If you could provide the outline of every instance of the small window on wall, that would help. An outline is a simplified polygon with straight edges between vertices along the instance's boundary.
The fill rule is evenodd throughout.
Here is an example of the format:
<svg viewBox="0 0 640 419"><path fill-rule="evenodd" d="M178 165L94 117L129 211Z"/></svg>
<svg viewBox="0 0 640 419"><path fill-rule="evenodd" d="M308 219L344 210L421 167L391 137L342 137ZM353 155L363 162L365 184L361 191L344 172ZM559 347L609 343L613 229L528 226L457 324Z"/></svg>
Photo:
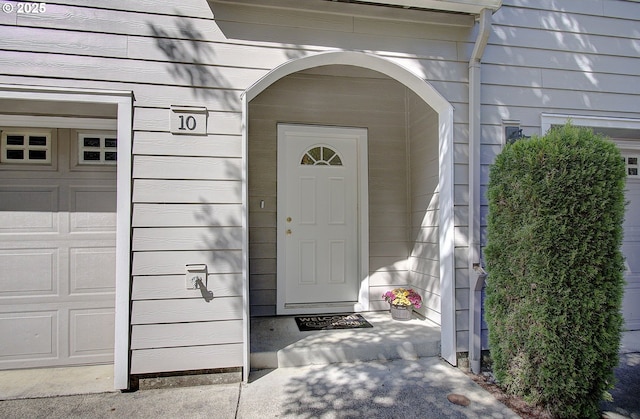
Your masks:
<svg viewBox="0 0 640 419"><path fill-rule="evenodd" d="M79 133L78 136L79 163L87 165L91 164L98 165L115 165L117 161L117 139L115 134L103 133Z"/></svg>
<svg viewBox="0 0 640 419"><path fill-rule="evenodd" d="M627 155L623 154L623 161L625 162L626 172L627 176L631 178L640 178L639 172L640 166L640 155Z"/></svg>
<svg viewBox="0 0 640 419"><path fill-rule="evenodd" d="M7 130L2 132L0 162L8 164L51 164L51 131L11 131Z"/></svg>

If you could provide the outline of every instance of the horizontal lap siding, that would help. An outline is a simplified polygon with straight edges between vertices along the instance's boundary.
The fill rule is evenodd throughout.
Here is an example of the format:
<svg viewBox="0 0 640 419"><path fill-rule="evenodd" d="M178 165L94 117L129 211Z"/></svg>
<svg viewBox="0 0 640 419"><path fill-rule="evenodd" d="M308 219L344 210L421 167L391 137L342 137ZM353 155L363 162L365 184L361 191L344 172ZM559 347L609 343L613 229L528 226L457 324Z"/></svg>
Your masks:
<svg viewBox="0 0 640 419"><path fill-rule="evenodd" d="M241 365L242 331L242 274L209 274L207 278L207 291L211 292L213 297L210 302L200 297L200 291L186 290L184 274L144 276L134 276L132 290L132 311L131 315L132 331L132 374L208 368L232 367ZM183 359L198 354L195 359Z"/></svg>
<svg viewBox="0 0 640 419"><path fill-rule="evenodd" d="M104 8L105 3L86 0L83 5L47 4L47 12L39 16L0 15L0 34L5 39L0 56L0 83L7 83L97 89L132 90L134 94L132 261L131 370L132 374L242 366L242 234L241 159L242 153L240 93L272 67L282 62L284 55L276 50L232 45L211 18L213 14L205 1L190 1L168 7L148 1L128 2L117 6L120 10ZM170 133L170 105L204 106L209 110L207 136L175 136ZM207 288L213 299L199 290L187 290L185 284L185 264L206 263L208 267ZM261 60L248 60L249 56L259 56Z"/></svg>
<svg viewBox="0 0 640 419"><path fill-rule="evenodd" d="M179 299L192 298L194 295L192 290L187 290L184 285L184 275L172 275L141 276L135 276L132 288L132 298L135 300L159 300L181 298ZM227 297L235 297L240 295L242 290L242 278L241 274L209 274L207 278L207 290L213 293L214 296Z"/></svg>
<svg viewBox="0 0 640 419"><path fill-rule="evenodd" d="M578 2L567 4L564 10L554 10L553 5L546 3L525 8L513 7L509 1L494 14L493 31L483 59L482 121L484 125L499 126L503 118L520 120L526 134L540 134L540 112L604 116L637 117L637 96L640 92L638 77L637 29L640 19L639 6L633 2L617 1L589 1L582 5ZM547 6L552 10L544 10Z"/></svg>
<svg viewBox="0 0 640 419"><path fill-rule="evenodd" d="M486 222L488 210L486 195L490 166L502 149L504 138L502 119L520 120L524 135L541 135L541 113L554 113L606 117L639 118L638 107L640 84L638 45L640 41L640 4L629 1L567 1L563 2L543 1L529 4L525 7L518 7L522 2L509 0L493 15L493 30L483 58L482 88L481 203L481 242L486 244ZM483 337L483 347L487 343Z"/></svg>
<svg viewBox="0 0 640 419"><path fill-rule="evenodd" d="M186 23L169 16L159 16L145 28L158 37L138 36L129 38L128 58L144 67L159 64L165 74L160 78L172 84L163 102L152 101L137 108L134 123L133 204L132 325L132 374L181 370L234 367L242 365L243 332L242 272L241 121L239 93L264 74L266 70L249 66L244 59L236 59L242 54L214 41L223 40L214 22L190 20ZM170 134L169 105L205 106L208 110L206 136L177 136ZM206 290L187 290L185 286L185 264L207 264ZM153 73L145 76L147 83L156 83ZM181 89L182 85L206 89ZM197 65L183 64L196 61ZM230 66L219 66L228 61Z"/></svg>
<svg viewBox="0 0 640 419"><path fill-rule="evenodd" d="M197 346L227 343L233 344L242 340L242 320L231 320L206 323L201 322L187 323L165 324L149 324L133 325L133 339L131 345L132 349L137 349L152 348L164 345L165 341L164 336L171 336L174 344L181 346Z"/></svg>
<svg viewBox="0 0 640 419"><path fill-rule="evenodd" d="M168 82L175 86L196 87L213 87L217 84L227 89L240 89L256 81L265 74L266 70L250 69L233 69L197 64L172 63L168 66L166 63L131 59L95 57L85 56L75 59L65 54L27 53L16 51L5 51L0 58L0 65L10 65L17 70L24 76L39 76L46 73L49 77L65 78L71 76L80 80L109 80L116 70L119 82L162 85ZM172 68L173 72L167 72L167 68Z"/></svg>
<svg viewBox="0 0 640 419"><path fill-rule="evenodd" d="M196 346L188 346L147 349L137 349L132 351L131 360L131 374L137 374L193 370L200 370L204 368L225 368L242 366L243 343L231 343L223 344Z"/></svg>
<svg viewBox="0 0 640 419"><path fill-rule="evenodd" d="M134 204L135 224L155 226L133 228L133 272L131 324L132 374L199 369L233 367L242 365L242 291L240 227L221 227L220 224L238 224L224 219L239 219L238 204L145 204L138 210ZM191 263L207 263L209 274L206 281L206 290L185 290L185 265ZM159 211L180 212L180 216L171 219L157 216ZM181 227L165 227L169 222L174 225L182 221ZM210 292L210 297L205 298L204 292Z"/></svg>
<svg viewBox="0 0 640 419"><path fill-rule="evenodd" d="M96 0L48 2L46 13L36 15L0 14L0 35L4 40L0 57L0 83L94 89L129 90L134 92L132 224L132 373L241 366L242 338L238 333L241 316L242 254L241 232L242 220L242 148L241 93L269 71L290 59L338 49L372 51L423 75L456 106L454 136L462 140L466 132L466 54L469 47L471 17L450 16L457 26L421 24L422 12L390 10L387 16L415 16L411 23L371 17L299 12L193 0L171 3L142 0L109 4ZM328 108L324 86L314 93L318 103L306 109L284 108L287 121L370 126L370 176L371 264L377 271L371 275L372 296L391 284L408 283L406 231L410 228L406 179L389 167L403 168L406 157L394 144L404 147L404 109L375 85L371 84L362 88L377 96L353 95L339 98L351 108L347 114ZM275 146L253 149L266 155L258 163L249 159L250 182L263 192L249 198L251 296L253 314L272 314L275 301L275 228L275 180L258 175L264 170L274 170ZM175 136L170 133L170 105L206 106L208 113L207 136ZM187 263L207 263L209 271L207 287L214 299L207 303L198 290L185 290L184 273ZM272 120L262 118L260 107L254 107L250 130L273 130ZM326 7L348 10L380 10L361 5L337 5L327 2ZM325 108L323 118L314 118L319 106ZM258 210L260 199L266 202L264 214ZM433 255L433 249L420 249L424 254ZM464 202L464 188L456 194ZM378 299L371 308L381 307ZM286 99L297 95L294 89Z"/></svg>
<svg viewBox="0 0 640 419"><path fill-rule="evenodd" d="M410 242L412 247L409 259L410 285L423 296L423 306L418 311L431 320L439 324L441 319L440 286L439 241L438 215L439 211L438 195L439 171L438 148L439 144L438 131L438 115L413 94L409 94L408 106L409 110L408 125L411 203L410 208Z"/></svg>

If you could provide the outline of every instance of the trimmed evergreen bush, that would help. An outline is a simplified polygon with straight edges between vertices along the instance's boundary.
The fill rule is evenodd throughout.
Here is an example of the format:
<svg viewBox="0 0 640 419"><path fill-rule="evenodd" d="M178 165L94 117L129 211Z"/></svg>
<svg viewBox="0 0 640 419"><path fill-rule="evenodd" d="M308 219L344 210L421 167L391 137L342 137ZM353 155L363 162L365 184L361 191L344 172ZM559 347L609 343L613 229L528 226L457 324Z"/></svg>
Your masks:
<svg viewBox="0 0 640 419"><path fill-rule="evenodd" d="M509 393L522 396L529 402L544 406L556 417L599 417L599 403L613 384L613 370L617 364L622 324L621 307L624 283L621 247L624 206L625 165L617 148L588 129L567 125L550 130L547 135L517 142L506 146L491 168L488 195L489 200L488 243L485 249L485 258L489 275L487 281L486 318L489 328L489 340L494 372L499 384Z"/></svg>

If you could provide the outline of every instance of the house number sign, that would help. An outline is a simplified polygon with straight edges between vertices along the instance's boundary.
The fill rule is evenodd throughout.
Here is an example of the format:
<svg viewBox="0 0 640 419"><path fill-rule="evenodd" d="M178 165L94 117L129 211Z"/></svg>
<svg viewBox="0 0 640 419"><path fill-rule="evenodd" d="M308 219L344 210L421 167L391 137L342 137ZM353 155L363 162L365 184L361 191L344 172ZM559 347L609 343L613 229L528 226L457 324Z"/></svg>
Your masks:
<svg viewBox="0 0 640 419"><path fill-rule="evenodd" d="M207 109L203 107L175 106L171 105L171 130L172 134L183 135L207 135Z"/></svg>

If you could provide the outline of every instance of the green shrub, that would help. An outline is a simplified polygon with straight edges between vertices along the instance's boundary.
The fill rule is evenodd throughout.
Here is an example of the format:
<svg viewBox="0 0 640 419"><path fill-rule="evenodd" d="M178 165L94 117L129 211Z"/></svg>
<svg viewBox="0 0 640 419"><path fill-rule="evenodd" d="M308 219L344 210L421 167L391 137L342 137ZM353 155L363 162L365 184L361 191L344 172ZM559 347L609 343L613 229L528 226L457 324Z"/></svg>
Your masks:
<svg viewBox="0 0 640 419"><path fill-rule="evenodd" d="M622 322L620 311L624 284L621 247L624 206L625 167L617 148L588 129L566 125L551 130L547 135L517 142L506 146L491 168L488 192L489 203L488 238L485 255L489 275L487 281L486 318L489 328L489 340L494 372L499 383L507 392L522 396L529 402L545 406L555 417L598 417L599 403L613 384L613 370L617 364Z"/></svg>

